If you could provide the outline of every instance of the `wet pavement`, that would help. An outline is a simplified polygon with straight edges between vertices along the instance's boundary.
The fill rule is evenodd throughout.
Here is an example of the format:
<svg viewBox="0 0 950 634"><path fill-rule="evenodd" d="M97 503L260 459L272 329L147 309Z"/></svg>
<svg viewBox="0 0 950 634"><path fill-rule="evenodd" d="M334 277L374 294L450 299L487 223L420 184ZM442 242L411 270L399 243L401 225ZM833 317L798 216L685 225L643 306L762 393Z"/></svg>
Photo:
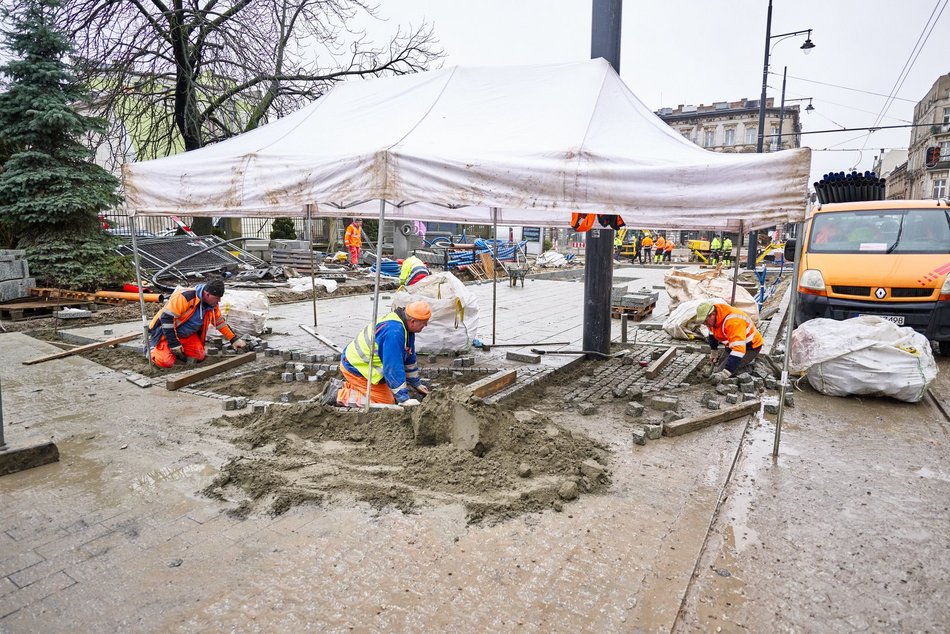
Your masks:
<svg viewBox="0 0 950 634"><path fill-rule="evenodd" d="M779 460L771 460L773 425L752 417L636 447L624 422L552 411L557 423L589 435L609 449L612 487L606 495L585 497L554 510L491 525L466 525L464 508L453 504L428 506L409 515L345 500L295 507L279 518L257 513L243 521L224 514L229 505L197 494L240 449L230 442L233 429L208 424L223 413L220 404L198 396L132 385L120 374L76 356L27 367L20 362L58 350L20 334L0 334L4 420L11 444L31 438L54 439L62 455L61 462L0 478L0 632L411 630L506 631L941 631L950 616L947 599L950 571L950 438L946 418L930 403L911 405L880 399L837 399L798 391L794 408L787 410ZM582 283L538 280L521 289L499 288L499 340L580 340ZM318 302L320 330L343 343L368 320L372 307L365 295ZM273 307L286 319L288 336L312 315L309 304ZM942 358L935 392L950 394L950 363ZM490 285L475 286L483 306L490 306ZM312 339L300 330L300 343L319 353Z"/></svg>

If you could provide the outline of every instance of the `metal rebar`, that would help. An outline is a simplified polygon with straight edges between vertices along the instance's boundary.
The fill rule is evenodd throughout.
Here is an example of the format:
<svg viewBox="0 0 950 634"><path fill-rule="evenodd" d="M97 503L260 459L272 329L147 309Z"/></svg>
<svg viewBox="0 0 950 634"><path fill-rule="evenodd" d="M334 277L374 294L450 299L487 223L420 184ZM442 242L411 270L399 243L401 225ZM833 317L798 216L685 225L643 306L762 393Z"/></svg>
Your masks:
<svg viewBox="0 0 950 634"><path fill-rule="evenodd" d="M134 265L138 290L140 308L143 330L143 339L144 343L143 347L145 358L149 360L151 351L150 344L149 331L144 298L144 292L141 273L140 262L140 256L138 248L136 216L132 215L129 219L131 227Z"/></svg>
<svg viewBox="0 0 950 634"><path fill-rule="evenodd" d="M785 346L779 395L779 399L773 448L773 458L778 456L784 411L784 406L788 381L792 334L794 329L798 298L798 276L804 239L804 222L798 222L796 232L798 236L795 249L795 260L793 264L792 277L790 289L792 294L787 314Z"/></svg>
<svg viewBox="0 0 950 634"><path fill-rule="evenodd" d="M381 249L377 249L376 260L375 282L373 308L373 314L371 323L369 347L369 364L367 378L366 403L363 411L369 413L371 398L372 376L374 366L374 360L376 355L375 348L375 336L378 313L380 278L382 263L382 256ZM385 209L385 200L380 199L380 204L377 241L381 246Z"/></svg>
<svg viewBox="0 0 950 634"><path fill-rule="evenodd" d="M497 269L499 265L498 260L497 214L498 209L492 207L493 225L493 255L494 259L493 272L492 323L492 346L496 341L496 325L497 291Z"/></svg>
<svg viewBox="0 0 950 634"><path fill-rule="evenodd" d="M315 329L317 326L317 314L316 301L315 278L315 264L314 260L312 236L311 222L311 213L312 205L307 203L306 207L307 219L309 252L310 258L310 269L312 296L313 324Z"/></svg>

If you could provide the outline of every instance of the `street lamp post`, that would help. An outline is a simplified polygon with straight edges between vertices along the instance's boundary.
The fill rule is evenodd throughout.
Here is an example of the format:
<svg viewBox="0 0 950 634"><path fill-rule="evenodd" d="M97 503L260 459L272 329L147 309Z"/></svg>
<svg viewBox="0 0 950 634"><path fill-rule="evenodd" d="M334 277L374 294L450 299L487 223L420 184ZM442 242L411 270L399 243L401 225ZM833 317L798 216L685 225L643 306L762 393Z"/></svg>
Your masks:
<svg viewBox="0 0 950 634"><path fill-rule="evenodd" d="M763 153L767 90L767 82L772 39L781 39L807 33L806 42L800 47L806 54L815 46L810 39L811 29L807 29L773 35L771 33L772 7L772 0L769 0L767 15L767 22L765 39L761 94L759 103L757 149L757 153ZM750 232L748 246L747 269L754 270L757 253L757 232Z"/></svg>

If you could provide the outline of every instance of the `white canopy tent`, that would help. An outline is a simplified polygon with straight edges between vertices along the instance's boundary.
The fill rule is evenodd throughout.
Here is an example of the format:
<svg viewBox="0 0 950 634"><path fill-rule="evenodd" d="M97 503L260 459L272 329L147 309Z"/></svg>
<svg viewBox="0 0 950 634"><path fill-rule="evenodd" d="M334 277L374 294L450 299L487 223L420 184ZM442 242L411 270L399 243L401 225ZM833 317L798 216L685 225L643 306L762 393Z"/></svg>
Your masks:
<svg viewBox="0 0 950 634"><path fill-rule="evenodd" d="M730 154L709 152L694 145L664 123L637 99L606 61L599 59L568 64L508 67L455 67L411 75L341 83L319 100L271 124L205 148L157 160L125 165L123 177L129 214L252 217L302 216L309 205L316 216L376 215L376 208L359 204L384 199L397 207L387 210L387 217L440 221L492 222L492 207L505 224L566 226L571 211L621 214L630 226L739 228L752 229L804 218L811 150L800 149L768 154Z"/></svg>
<svg viewBox="0 0 950 634"><path fill-rule="evenodd" d="M509 67L455 67L411 75L341 83L315 102L271 124L205 148L157 160L125 165L122 172L129 216L152 215L247 217L374 215L368 201L378 201L381 221L389 201L391 218L553 226L566 226L571 212L620 214L633 227L711 228L741 231L804 220L811 151L806 148L768 154L733 154L708 152L685 139L645 107L604 59L565 64ZM372 321L378 314L379 266Z"/></svg>

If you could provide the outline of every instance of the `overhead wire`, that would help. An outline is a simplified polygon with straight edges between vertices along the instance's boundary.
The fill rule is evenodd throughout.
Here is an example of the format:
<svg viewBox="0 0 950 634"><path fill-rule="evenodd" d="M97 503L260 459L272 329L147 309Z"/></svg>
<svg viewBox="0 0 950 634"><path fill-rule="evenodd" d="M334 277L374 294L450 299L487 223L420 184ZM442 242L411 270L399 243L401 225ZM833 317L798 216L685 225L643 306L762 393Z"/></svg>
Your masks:
<svg viewBox="0 0 950 634"><path fill-rule="evenodd" d="M877 116L872 127L877 127L893 103L897 95L910 73L910 72L943 13L949 0L937 0L935 5L914 46L898 77L890 91L888 97ZM871 131L865 140L865 148L870 138Z"/></svg>

